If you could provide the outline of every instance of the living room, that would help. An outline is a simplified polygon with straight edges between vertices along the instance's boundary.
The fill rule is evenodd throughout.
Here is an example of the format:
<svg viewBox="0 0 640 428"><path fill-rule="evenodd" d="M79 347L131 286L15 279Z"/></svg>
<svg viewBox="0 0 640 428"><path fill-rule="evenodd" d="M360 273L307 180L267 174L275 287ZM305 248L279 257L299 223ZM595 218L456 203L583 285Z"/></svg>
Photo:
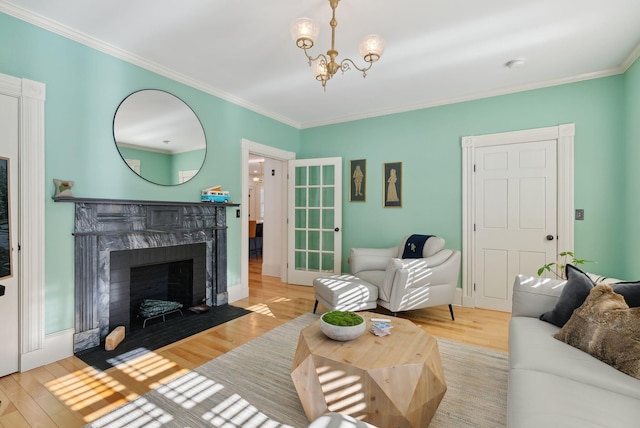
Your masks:
<svg viewBox="0 0 640 428"><path fill-rule="evenodd" d="M449 248L462 250L462 137L575 123L575 207L584 209L584 221L575 221L575 251L578 256L597 261L597 272L602 275L630 279L640 278L638 233L640 229L634 214L640 210L640 174L634 164L640 153L640 70L638 40L629 41L634 46L609 75L553 85L357 120L303 128L277 120L43 28L2 1L0 12L0 73L46 84L44 176L44 243L43 325L44 343L74 333L74 206L53 201L53 179L74 180L73 195L89 198L134 199L198 202L201 189L220 184L237 202L241 194L241 143L243 139L295 153L298 159L342 156L343 170L348 172L349 160L366 159L368 169L366 202L350 203L343 191L343 269L348 270L347 253L351 246L396 246L399 237L419 230L444 237ZM144 88L158 88L180 97L196 112L204 127L209 147L203 168L191 181L179 186L156 186L132 174L114 147L112 126L115 109L128 94ZM228 254L227 281L230 290L241 285L242 223L228 210ZM402 162L404 184L402 209L382 208L383 163ZM375 89L374 69L364 81Z"/></svg>

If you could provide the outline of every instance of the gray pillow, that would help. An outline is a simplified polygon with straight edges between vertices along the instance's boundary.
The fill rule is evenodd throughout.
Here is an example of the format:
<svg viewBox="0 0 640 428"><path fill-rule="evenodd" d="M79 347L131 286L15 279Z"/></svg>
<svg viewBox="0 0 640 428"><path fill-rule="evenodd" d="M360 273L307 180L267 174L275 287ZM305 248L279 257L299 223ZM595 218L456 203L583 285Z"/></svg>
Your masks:
<svg viewBox="0 0 640 428"><path fill-rule="evenodd" d="M574 310L581 306L584 302L592 288L596 285L587 274L571 264L567 264L565 268L565 274L567 281L554 308L550 311L546 312L540 316L540 319L555 325L562 328L572 315ZM629 307L640 307L640 281L634 282L622 282L610 284L614 292L623 296L626 302Z"/></svg>
<svg viewBox="0 0 640 428"><path fill-rule="evenodd" d="M565 274L567 281L563 288L555 307L550 311L543 313L540 317L540 319L555 325L559 327L563 327L565 323L569 320L574 310L581 306L591 290L595 285L587 275L573 265L567 264L565 267Z"/></svg>

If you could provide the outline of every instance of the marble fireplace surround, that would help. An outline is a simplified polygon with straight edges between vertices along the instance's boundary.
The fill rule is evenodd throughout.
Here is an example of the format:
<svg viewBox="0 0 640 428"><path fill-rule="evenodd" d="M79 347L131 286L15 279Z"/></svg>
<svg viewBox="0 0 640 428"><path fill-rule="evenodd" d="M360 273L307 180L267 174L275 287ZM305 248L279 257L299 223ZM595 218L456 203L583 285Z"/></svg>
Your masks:
<svg viewBox="0 0 640 428"><path fill-rule="evenodd" d="M228 302L226 277L227 271L227 241L226 208L238 204L230 204L97 199L81 198L55 198L56 202L75 202L74 238L75 242L75 319L74 352L98 346L109 332L110 256L111 251L161 247L201 243L206 244L206 298L209 305L218 306Z"/></svg>

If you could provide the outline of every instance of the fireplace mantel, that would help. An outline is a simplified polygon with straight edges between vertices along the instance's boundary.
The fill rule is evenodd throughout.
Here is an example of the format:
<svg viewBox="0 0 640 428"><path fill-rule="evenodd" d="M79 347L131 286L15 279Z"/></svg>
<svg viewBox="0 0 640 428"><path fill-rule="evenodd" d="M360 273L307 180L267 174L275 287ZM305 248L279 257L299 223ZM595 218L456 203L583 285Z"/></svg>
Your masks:
<svg viewBox="0 0 640 428"><path fill-rule="evenodd" d="M239 205L218 203L99 199L87 198L53 198L57 202L75 202L74 240L75 244L75 319L74 352L98 346L109 332L110 256L111 251L161 247L200 243L206 244L207 250L206 298L209 305L216 306L228 303L227 282L227 239L226 208Z"/></svg>

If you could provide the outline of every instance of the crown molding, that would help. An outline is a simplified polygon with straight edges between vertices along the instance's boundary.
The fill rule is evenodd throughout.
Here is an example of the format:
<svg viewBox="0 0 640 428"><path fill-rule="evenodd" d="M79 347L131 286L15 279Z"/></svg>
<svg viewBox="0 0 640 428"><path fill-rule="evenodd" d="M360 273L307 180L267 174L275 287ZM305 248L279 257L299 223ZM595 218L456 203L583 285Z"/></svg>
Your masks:
<svg viewBox="0 0 640 428"><path fill-rule="evenodd" d="M391 109L380 110L363 114L352 115L320 121L306 122L302 123L272 112L252 103L166 67L124 50L94 37L5 1L0 1L0 12L4 13L104 53L199 90L269 118L298 129L305 129L348 122L458 103L567 84L616 75L624 73L640 56L640 43L619 66L599 71L542 82L515 86L473 94L468 96L448 98L430 102L414 104Z"/></svg>
<svg viewBox="0 0 640 428"><path fill-rule="evenodd" d="M617 75L624 73L622 66L595 72L589 73L537 83L513 86L499 89L491 91L481 92L467 96L441 99L436 101L409 105L392 109L382 110L360 115L354 115L323 121L303 123L301 129L305 129L371 118L400 113L459 103L512 94L516 93L579 82L589 80Z"/></svg>
<svg viewBox="0 0 640 428"><path fill-rule="evenodd" d="M199 90L287 125L300 129L300 123L294 121L289 118L274 113L254 104L230 94L169 68L129 52L118 47L41 15L30 11L5 1L0 1L0 12L1 12L91 48L168 78Z"/></svg>

